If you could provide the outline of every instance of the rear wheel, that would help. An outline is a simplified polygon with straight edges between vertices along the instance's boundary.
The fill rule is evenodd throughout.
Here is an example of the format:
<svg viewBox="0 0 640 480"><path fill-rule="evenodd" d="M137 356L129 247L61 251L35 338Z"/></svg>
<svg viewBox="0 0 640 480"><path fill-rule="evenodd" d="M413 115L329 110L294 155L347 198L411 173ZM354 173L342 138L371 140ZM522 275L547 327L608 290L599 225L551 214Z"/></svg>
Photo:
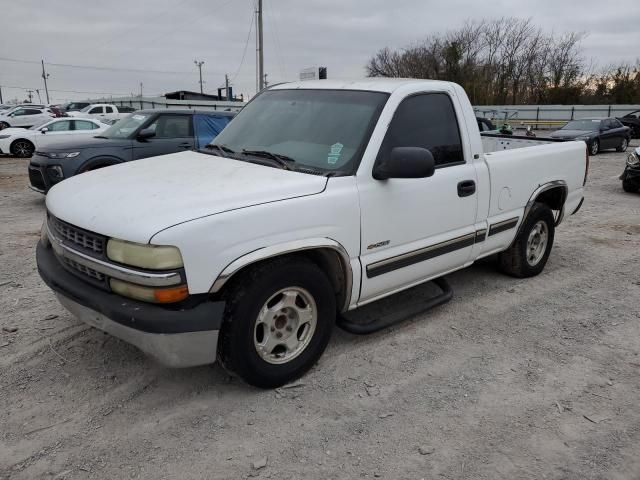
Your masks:
<svg viewBox="0 0 640 480"><path fill-rule="evenodd" d="M630 193L634 193L638 192L639 188L638 183L626 179L622 181L622 186L624 191Z"/></svg>
<svg viewBox="0 0 640 480"><path fill-rule="evenodd" d="M35 149L34 145L29 141L25 139L18 139L13 142L10 146L10 151L13 156L21 158L27 158L32 156Z"/></svg>
<svg viewBox="0 0 640 480"><path fill-rule="evenodd" d="M591 155L597 155L599 152L600 147L599 142L599 140L595 139L591 144L589 151Z"/></svg>
<svg viewBox="0 0 640 480"><path fill-rule="evenodd" d="M519 278L530 277L537 275L544 269L552 248L554 237L555 222L552 210L547 205L540 203L535 203L531 209L512 245L505 251L499 254L499 265L503 272Z"/></svg>
<svg viewBox="0 0 640 480"><path fill-rule="evenodd" d="M615 149L619 152L623 152L627 150L628 144L629 143L627 138L623 138L619 147L618 147Z"/></svg>
<svg viewBox="0 0 640 480"><path fill-rule="evenodd" d="M336 315L336 301L332 286L326 275L316 264L304 258L284 258L267 262L250 270L238 278L226 293L227 307L218 347L219 357L224 367L250 384L262 388L274 388L294 380L310 369L323 353L330 338Z"/></svg>

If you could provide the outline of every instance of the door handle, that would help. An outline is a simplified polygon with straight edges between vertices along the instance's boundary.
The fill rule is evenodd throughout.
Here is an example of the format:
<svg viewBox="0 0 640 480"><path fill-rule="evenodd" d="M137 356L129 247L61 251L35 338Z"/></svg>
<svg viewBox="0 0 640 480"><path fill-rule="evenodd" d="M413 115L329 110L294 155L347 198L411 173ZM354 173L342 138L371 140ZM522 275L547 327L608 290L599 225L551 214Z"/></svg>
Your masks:
<svg viewBox="0 0 640 480"><path fill-rule="evenodd" d="M474 194L476 190L476 186L475 181L471 180L466 180L458 183L457 188L459 198L460 197L464 197L469 196Z"/></svg>

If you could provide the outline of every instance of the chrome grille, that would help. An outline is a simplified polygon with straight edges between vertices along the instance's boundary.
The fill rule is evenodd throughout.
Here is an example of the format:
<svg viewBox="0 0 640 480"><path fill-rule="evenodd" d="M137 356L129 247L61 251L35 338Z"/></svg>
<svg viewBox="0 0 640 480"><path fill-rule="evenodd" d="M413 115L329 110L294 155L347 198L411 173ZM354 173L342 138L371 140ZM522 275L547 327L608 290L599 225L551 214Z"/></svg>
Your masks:
<svg viewBox="0 0 640 480"><path fill-rule="evenodd" d="M54 234L59 238L78 247L82 250L89 253L100 256L104 254L106 239L101 236L76 227L61 221L52 215L49 215L49 222L54 231Z"/></svg>
<svg viewBox="0 0 640 480"><path fill-rule="evenodd" d="M62 258L66 266L80 273L100 282L103 282L105 279L105 275L99 272L84 265L78 263L72 260L67 258Z"/></svg>

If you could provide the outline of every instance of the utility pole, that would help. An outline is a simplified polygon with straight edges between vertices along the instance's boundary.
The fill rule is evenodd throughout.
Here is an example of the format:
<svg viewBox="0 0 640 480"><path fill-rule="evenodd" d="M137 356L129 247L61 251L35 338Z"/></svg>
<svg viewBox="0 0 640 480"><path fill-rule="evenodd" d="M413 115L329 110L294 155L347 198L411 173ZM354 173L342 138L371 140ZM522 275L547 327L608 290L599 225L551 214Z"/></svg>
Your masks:
<svg viewBox="0 0 640 480"><path fill-rule="evenodd" d="M41 60L42 68L42 77L44 81L44 84L46 95L47 104L51 103L50 102L49 96L47 83L47 79L49 75L45 70L44 62L45 61Z"/></svg>
<svg viewBox="0 0 640 480"><path fill-rule="evenodd" d="M206 62L202 61L194 60L194 64L199 68L199 79L200 89L200 93L203 94L203 89L202 70L202 65Z"/></svg>
<svg viewBox="0 0 640 480"><path fill-rule="evenodd" d="M226 100L228 101L232 100L229 97L229 79L227 74L225 74L225 86Z"/></svg>
<svg viewBox="0 0 640 480"><path fill-rule="evenodd" d="M38 96L38 99L39 103L42 103L41 96L39 90L40 89L36 89L36 92Z"/></svg>
<svg viewBox="0 0 640 480"><path fill-rule="evenodd" d="M143 82L140 82L140 98L144 97L143 96Z"/></svg>
<svg viewBox="0 0 640 480"><path fill-rule="evenodd" d="M27 89L28 101L28 103L32 104L32 98L33 90Z"/></svg>
<svg viewBox="0 0 640 480"><path fill-rule="evenodd" d="M2 88L0 85L0 104L4 103L3 102L2 92Z"/></svg>
<svg viewBox="0 0 640 480"><path fill-rule="evenodd" d="M263 30L262 7L262 0L257 0L257 44L258 66L257 72L258 84L258 92L264 88L264 73Z"/></svg>
<svg viewBox="0 0 640 480"><path fill-rule="evenodd" d="M267 75L269 75L265 73L263 77L263 88L266 88L268 86Z"/></svg>

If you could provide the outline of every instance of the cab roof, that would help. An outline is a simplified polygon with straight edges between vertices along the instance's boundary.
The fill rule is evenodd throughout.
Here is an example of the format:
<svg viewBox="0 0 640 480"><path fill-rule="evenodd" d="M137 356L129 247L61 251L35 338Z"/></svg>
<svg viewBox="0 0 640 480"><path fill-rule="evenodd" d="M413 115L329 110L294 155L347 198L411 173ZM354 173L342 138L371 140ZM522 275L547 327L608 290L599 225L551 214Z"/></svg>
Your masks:
<svg viewBox="0 0 640 480"><path fill-rule="evenodd" d="M279 84L269 88L272 90L291 89L321 89L344 90L353 90L374 91L391 93L398 89L406 86L423 85L436 89L446 87L451 87L452 83L444 81L404 78L388 78L378 77L376 78L369 78L349 80L310 80Z"/></svg>

